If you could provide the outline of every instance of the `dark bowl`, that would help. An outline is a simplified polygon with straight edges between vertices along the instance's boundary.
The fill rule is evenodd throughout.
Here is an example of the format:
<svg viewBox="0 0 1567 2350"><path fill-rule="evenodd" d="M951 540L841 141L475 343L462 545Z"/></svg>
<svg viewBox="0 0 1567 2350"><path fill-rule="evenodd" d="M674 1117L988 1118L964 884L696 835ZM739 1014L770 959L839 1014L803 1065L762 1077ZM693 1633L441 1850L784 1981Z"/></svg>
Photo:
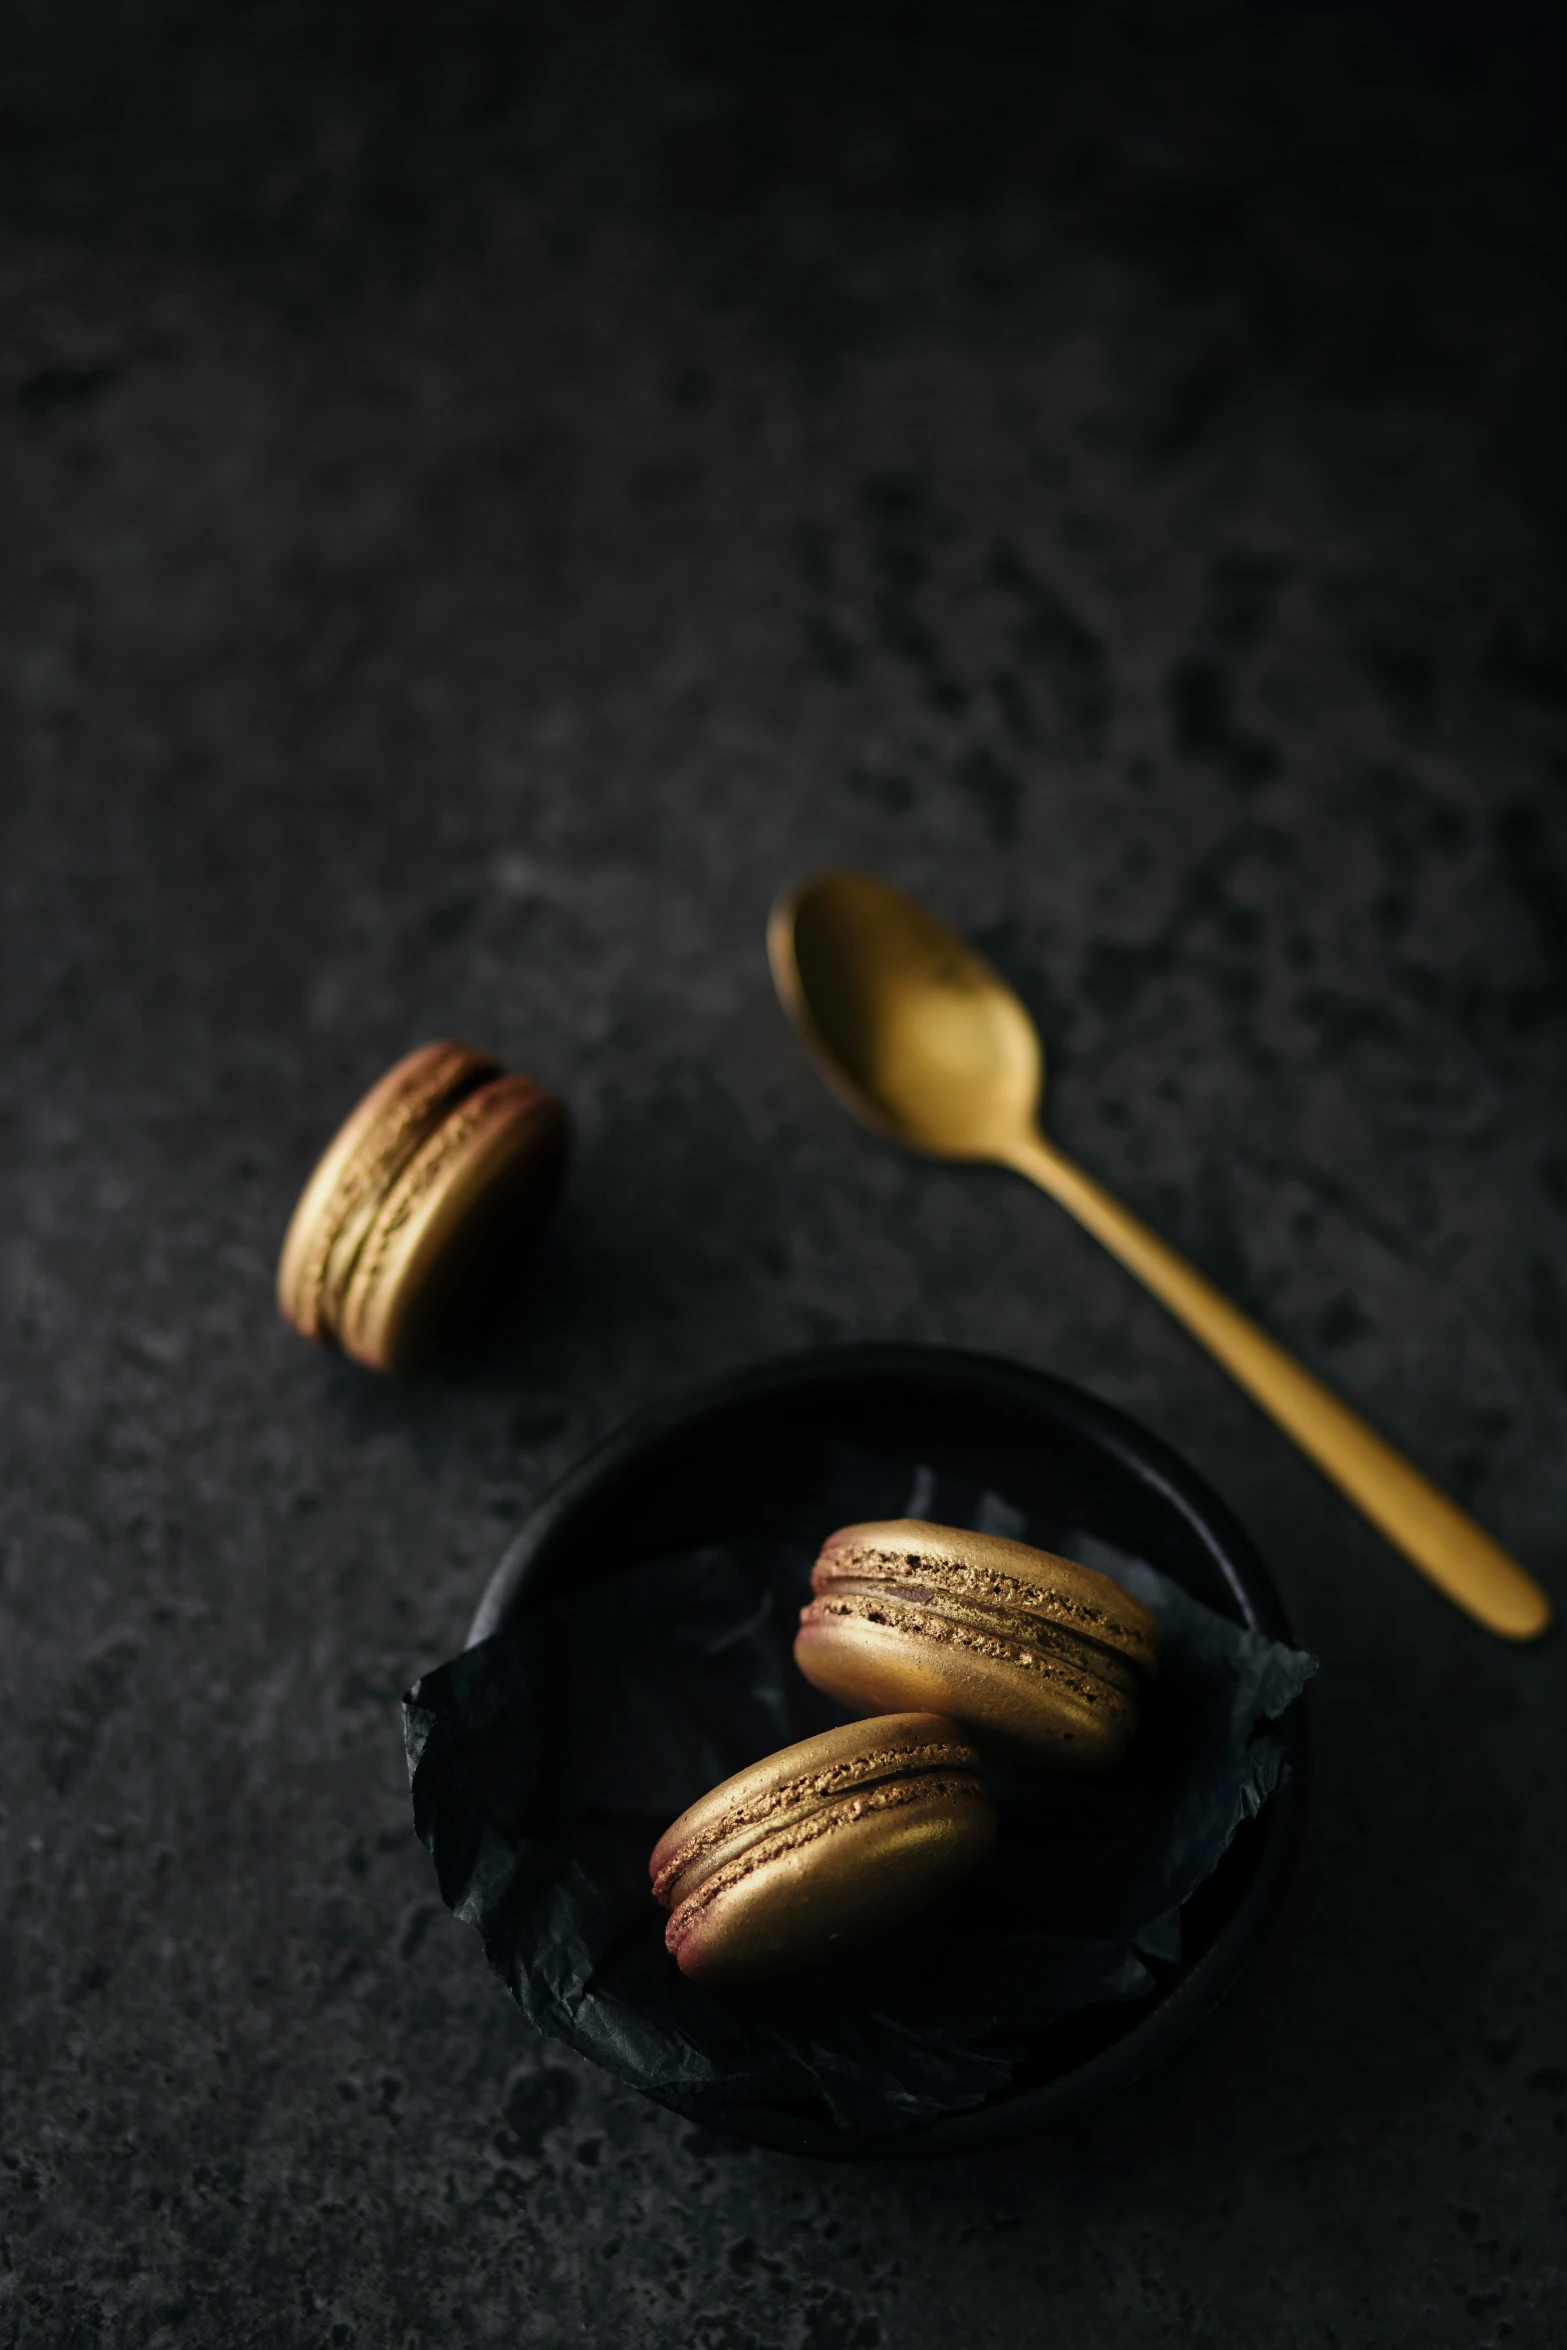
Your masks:
<svg viewBox="0 0 1567 2350"><path fill-rule="evenodd" d="M1282 1642L1292 1637L1279 1600L1251 1543L1209 1487L1161 1441L1086 1391L1024 1366L956 1351L893 1344L825 1350L738 1372L674 1405L640 1416L593 1452L546 1497L514 1539L486 1590L469 1633L469 1646L496 1630L511 1613L572 1582L766 1526L771 1510L808 1497L831 1441L846 1441L1002 1492L1040 1526L1077 1527L1143 1559L1232 1620ZM884 2135L847 2132L814 2114L766 2107L732 2109L725 2124L737 2137L799 2154L848 2160L939 2155L1020 2136L1127 2086L1180 2047L1226 1993L1261 1934L1284 1886L1297 1839L1305 1757L1305 1717L1299 1700L1277 1726L1290 1754L1289 1780L1256 1817L1242 1826L1219 1868L1182 1911L1185 1959L1142 2001L1091 2008L1050 2025L1009 2084L976 2108Z"/></svg>

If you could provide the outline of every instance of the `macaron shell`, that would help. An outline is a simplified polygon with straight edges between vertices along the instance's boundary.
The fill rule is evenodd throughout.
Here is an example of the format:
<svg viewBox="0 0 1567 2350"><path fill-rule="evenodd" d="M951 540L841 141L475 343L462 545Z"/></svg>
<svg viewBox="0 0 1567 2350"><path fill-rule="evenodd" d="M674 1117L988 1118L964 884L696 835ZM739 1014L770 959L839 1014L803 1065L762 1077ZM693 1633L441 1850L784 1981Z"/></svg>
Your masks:
<svg viewBox="0 0 1567 2350"><path fill-rule="evenodd" d="M674 1910L665 1939L683 1973L702 1981L739 1981L825 1960L905 1920L962 1879L988 1851L996 1835L995 1816L977 1780L893 1781L812 1814L795 1828L765 1840Z"/></svg>
<svg viewBox="0 0 1567 2350"><path fill-rule="evenodd" d="M466 1095L422 1144L394 1180L359 1249L343 1298L338 1336L345 1351L370 1368L399 1374L415 1369L504 1299L533 1246L559 1187L568 1140L567 1116L559 1099L525 1075L499 1075Z"/></svg>
<svg viewBox="0 0 1567 2350"><path fill-rule="evenodd" d="M490 1056L449 1040L438 1040L413 1050L384 1074L354 1108L322 1153L296 1204L279 1257L276 1298L282 1317L307 1337L330 1344L348 1273L383 1192L460 1097L497 1072L500 1065Z"/></svg>
<svg viewBox="0 0 1567 2350"><path fill-rule="evenodd" d="M1124 1691L1092 1674L1083 1673L1027 1642L980 1633L936 1611L845 1599L818 1603L804 1611L794 1650L795 1662L809 1682L839 1702L869 1712L889 1706L916 1706L941 1712L977 1738L1021 1759L1082 1771L1110 1768L1123 1757L1137 1724L1136 1704Z"/></svg>

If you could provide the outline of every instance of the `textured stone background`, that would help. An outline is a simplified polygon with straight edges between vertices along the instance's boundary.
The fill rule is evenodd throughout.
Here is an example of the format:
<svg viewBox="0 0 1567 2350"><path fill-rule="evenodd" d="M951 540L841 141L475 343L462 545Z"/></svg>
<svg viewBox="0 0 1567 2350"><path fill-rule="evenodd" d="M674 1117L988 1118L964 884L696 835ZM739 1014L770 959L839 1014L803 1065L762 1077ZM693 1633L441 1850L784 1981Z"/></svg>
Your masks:
<svg viewBox="0 0 1567 2350"><path fill-rule="evenodd" d="M690 2344L748 2350L1550 2345L1566 2331L1563 1650L1492 1644L1404 1569L1096 1250L1018 1183L909 1164L864 1142L820 1095L769 1000L760 929L771 891L814 860L859 859L921 889L989 945L1047 1029L1055 1131L1560 1585L1567 1482L1567 630L1558 53L1533 15L1404 14L966 10L538 11L193 12L166 0L139 13L17 9L0 35L0 490L3 1653L0 2335L7 2344ZM1184 1448L1253 1529L1323 1670L1312 1819L1282 1927L1224 2013L1174 2068L1071 2131L983 2161L852 2176L731 2149L533 2042L434 1893L407 1819L396 1698L453 1647L512 1522L599 1431L719 1367L809 1342L880 1335L988 1346L1087 1382ZM307 1351L274 1321L269 1272L292 1197L326 1131L382 1063L429 1032L468 1034L562 1086L581 1123L575 1179L522 1328L479 1360L396 1392Z"/></svg>

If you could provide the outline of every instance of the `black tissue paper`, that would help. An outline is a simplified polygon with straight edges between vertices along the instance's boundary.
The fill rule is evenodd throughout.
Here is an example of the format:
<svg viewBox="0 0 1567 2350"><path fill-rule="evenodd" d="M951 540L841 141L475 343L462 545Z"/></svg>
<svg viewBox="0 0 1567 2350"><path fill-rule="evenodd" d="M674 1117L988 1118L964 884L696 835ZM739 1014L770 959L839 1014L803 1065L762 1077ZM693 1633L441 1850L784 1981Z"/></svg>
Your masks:
<svg viewBox="0 0 1567 2350"><path fill-rule="evenodd" d="M1223 1619L1161 1574L1086 1534L1048 1544L1121 1582L1161 1617L1163 1663L1128 1761L1098 1779L986 1768L1002 1831L991 1855L956 1891L880 1942L802 1973L748 1986L708 1987L683 1978L662 1944L665 1915L649 1894L647 1857L665 1826L712 1786L761 1756L851 1717L803 1681L790 1652L817 1547L839 1523L905 1514L1043 1541L1001 1498L875 1459L843 1448L832 1475L831 1514L812 1522L635 1564L521 1611L497 1633L420 1680L405 1700L405 1731L417 1829L433 1855L445 1904L479 1931L489 1959L534 2025L649 2094L721 2127L726 2107L823 2107L841 2128L880 2133L975 2105L1006 2083L1052 2022L1100 2003L1139 2000L1181 1959L1181 1909L1215 1869L1238 1829L1284 1782L1285 1743L1265 1728L1296 1699L1317 1661Z"/></svg>

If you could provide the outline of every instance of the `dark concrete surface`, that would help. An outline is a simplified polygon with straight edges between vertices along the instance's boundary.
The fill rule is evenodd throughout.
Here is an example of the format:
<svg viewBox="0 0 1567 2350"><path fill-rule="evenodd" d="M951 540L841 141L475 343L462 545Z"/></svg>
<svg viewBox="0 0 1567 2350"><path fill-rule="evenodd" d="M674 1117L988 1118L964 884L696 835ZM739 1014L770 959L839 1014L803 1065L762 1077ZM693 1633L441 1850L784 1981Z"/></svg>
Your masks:
<svg viewBox="0 0 1567 2350"><path fill-rule="evenodd" d="M858 859L911 883L984 940L1045 1025L1055 1132L1446 1482L1561 1592L1567 1491L1567 601L1563 594L1561 192L1547 135L1553 55L1522 8L1482 40L1457 16L1061 15L1036 53L1012 12L759 12L736 49L718 12L594 11L507 50L505 11L420 35L406 11L348 10L328 56L288 10L205 21L170 4L149 13L18 12L0 38L3 341L0 1526L4 1693L0 2337L6 2344L693 2344L704 2350L1544 2347L1567 2335L1564 1654L1490 1642L1403 1567L1096 1249L1016 1182L911 1164L866 1143L820 1094L770 1001L760 931L770 893L814 860ZM1297 1882L1275 1937L1227 2008L1175 2067L1071 2130L984 2160L851 2176L730 2148L533 2042L434 1893L403 1785L398 1693L453 1648L512 1522L599 1431L716 1368L810 1342L887 1336L991 1347L1086 1382L1181 1446L1255 1533L1322 1671L1311 1814ZM570 1194L516 1335L449 1373L394 1390L307 1350L274 1320L270 1268L294 1192L331 1124L389 1057L435 1032L465 1034L560 1085L581 1127Z"/></svg>

